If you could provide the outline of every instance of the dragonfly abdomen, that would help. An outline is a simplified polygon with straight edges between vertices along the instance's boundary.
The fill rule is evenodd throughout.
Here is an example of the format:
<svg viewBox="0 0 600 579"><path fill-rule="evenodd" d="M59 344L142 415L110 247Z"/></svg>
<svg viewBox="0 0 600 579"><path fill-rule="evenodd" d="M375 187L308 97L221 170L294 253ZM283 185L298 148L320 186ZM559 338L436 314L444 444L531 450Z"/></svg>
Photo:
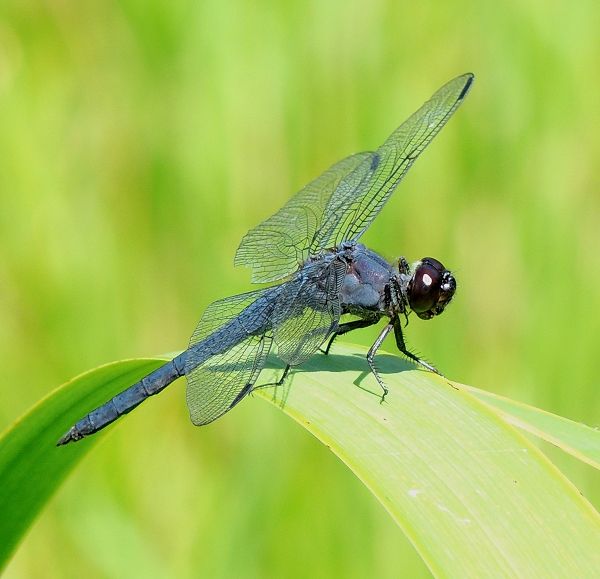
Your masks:
<svg viewBox="0 0 600 579"><path fill-rule="evenodd" d="M263 301L259 298L239 316L216 330L175 358L149 374L99 407L89 413L68 430L56 444L62 445L79 440L104 428L123 415L128 413L149 397L157 394L178 378L198 367L212 357L230 349L251 335L255 335L266 332L269 328L269 319L272 307L269 300Z"/></svg>
<svg viewBox="0 0 600 579"><path fill-rule="evenodd" d="M157 394L179 377L183 375L183 363L185 352L179 356L155 370L131 386L88 414L80 420L63 435L56 445L63 445L90 435L104 428L124 414L128 413L150 396Z"/></svg>

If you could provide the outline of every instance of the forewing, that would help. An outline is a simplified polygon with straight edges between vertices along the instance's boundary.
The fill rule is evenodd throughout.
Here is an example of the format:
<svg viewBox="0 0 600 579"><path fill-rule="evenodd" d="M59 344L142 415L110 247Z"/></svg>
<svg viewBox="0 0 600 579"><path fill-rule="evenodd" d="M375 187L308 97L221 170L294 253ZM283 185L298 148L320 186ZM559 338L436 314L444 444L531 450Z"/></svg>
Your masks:
<svg viewBox="0 0 600 579"><path fill-rule="evenodd" d="M418 157L446 123L464 99L474 79L473 74L465 74L450 81L436 92L424 105L399 127L371 157L363 159L356 169L341 181L336 190L331 196L323 217L319 234L314 240L309 253L314 254L325 248L335 246L346 240L358 240L385 204L396 187Z"/></svg>
<svg viewBox="0 0 600 579"><path fill-rule="evenodd" d="M299 365L313 354L337 325L341 314L339 294L346 270L346 264L338 259L328 263L316 262L307 264L295 278L286 283L273 315L273 329L278 355L286 364Z"/></svg>
<svg viewBox="0 0 600 579"><path fill-rule="evenodd" d="M252 281L256 283L270 282L283 278L296 271L309 255L309 248L320 228L324 210L327 206L331 196L343 179L374 153L358 153L338 162L309 184L288 201L279 211L246 234L238 247L235 258L235 265L245 265L252 268Z"/></svg>
<svg viewBox="0 0 600 579"><path fill-rule="evenodd" d="M205 312L190 341L190 347L185 369L188 384L186 398L192 422L196 425L203 425L213 421L225 413L249 393L264 365L272 343L272 334L268 331L255 335L249 334L224 352L206 358L207 352L202 348L192 348L216 331L223 330L224 340L228 334L247 335L238 333L244 318L239 315L251 308L252 320L256 327L264 326L261 316L266 318L271 315L274 305L268 301L267 296L272 288L268 288L216 301L210 305Z"/></svg>

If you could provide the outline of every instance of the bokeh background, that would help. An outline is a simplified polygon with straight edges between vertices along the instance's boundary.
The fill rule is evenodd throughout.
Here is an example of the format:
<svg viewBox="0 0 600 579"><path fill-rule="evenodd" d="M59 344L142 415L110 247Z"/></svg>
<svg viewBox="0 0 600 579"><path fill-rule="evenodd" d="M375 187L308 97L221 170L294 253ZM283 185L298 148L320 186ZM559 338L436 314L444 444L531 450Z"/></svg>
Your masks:
<svg viewBox="0 0 600 579"><path fill-rule="evenodd" d="M249 271L232 268L233 254L243 233L280 207L294 192L333 162L353 152L375 147L443 83L461 72L474 71L478 79L466 103L414 167L364 240L387 257L435 255L456 271L460 287L454 304L440 320L410 323L409 343L432 360L451 378L519 399L591 425L600 424L600 192L600 66L599 4L593 0L480 2L311 1L232 1L93 0L88 2L3 0L0 13L0 427L7 426L45 394L74 375L107 361L182 349L207 303L249 289ZM26 536L5 577L427 577L429 572L378 503L333 455L274 408L255 397L210 427L195 430L188 421L182 380L123 420L80 464ZM545 448L588 498L600 504L599 475L552 449ZM351 338L368 345L377 331L363 330Z"/></svg>

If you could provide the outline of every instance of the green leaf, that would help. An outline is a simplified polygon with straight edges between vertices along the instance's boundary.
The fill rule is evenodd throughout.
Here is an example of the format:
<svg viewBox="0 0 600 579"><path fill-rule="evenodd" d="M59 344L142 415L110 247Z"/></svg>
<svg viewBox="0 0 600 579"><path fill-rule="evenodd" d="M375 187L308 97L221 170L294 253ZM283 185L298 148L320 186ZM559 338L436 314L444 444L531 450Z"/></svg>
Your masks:
<svg viewBox="0 0 600 579"><path fill-rule="evenodd" d="M5 566L12 552L39 512L71 470L94 445L103 433L85 440L81 443L58 448L55 444L59 437L79 418L160 365L164 360L127 360L102 366L81 375L62 386L43 399L0 436L0 511L2 519L0 526L0 570Z"/></svg>
<svg viewBox="0 0 600 579"><path fill-rule="evenodd" d="M284 411L311 432L328 447L361 479L388 511L409 538L435 576L464 577L503 576L534 577L593 577L600 567L600 516L579 492L541 452L485 404L436 375L418 370L407 370L407 365L396 356L378 355L378 367L390 391L384 404L380 404L381 389L368 371L363 348L339 344L328 358L316 355L297 372L284 398Z"/></svg>
<svg viewBox="0 0 600 579"><path fill-rule="evenodd" d="M436 576L592 576L600 566L600 517L578 491L541 453L485 403L464 390L459 390L437 375L410 369L397 356L378 356L380 370L391 391L384 404L380 404L380 391L364 360L365 350L357 346L336 345L335 355L314 357L300 369L295 370L285 387L259 390L261 396L275 400L289 414L337 454L374 494L401 527ZM44 399L0 438L0 513L0 564L5 564L14 547L58 485L101 435L57 449L55 441L76 419L161 364L163 359L131 360L103 366L76 378ZM266 382L272 382L281 372L272 368L265 372Z"/></svg>
<svg viewBox="0 0 600 579"><path fill-rule="evenodd" d="M501 416L509 423L542 439L553 444L568 453L600 470L600 431L585 425L501 396L464 385L454 384L460 388L464 388L470 393L500 412Z"/></svg>

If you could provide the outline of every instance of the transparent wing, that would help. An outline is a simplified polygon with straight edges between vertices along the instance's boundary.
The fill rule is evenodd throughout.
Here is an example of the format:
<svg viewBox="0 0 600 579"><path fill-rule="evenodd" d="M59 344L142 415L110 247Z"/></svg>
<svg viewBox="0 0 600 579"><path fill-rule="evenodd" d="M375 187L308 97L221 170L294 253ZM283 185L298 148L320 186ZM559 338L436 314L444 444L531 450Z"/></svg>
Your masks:
<svg viewBox="0 0 600 579"><path fill-rule="evenodd" d="M320 227L324 211L332 194L344 177L353 172L365 159L370 157L374 153L359 153L338 162L292 197L277 213L248 232L241 241L235 256L235 265L245 265L252 268L252 282L261 283L278 280L297 270L299 265L307 259L310 246Z"/></svg>
<svg viewBox="0 0 600 579"><path fill-rule="evenodd" d="M273 288L261 290L227 298L215 302L207 308L191 339L185 369L188 384L186 398L192 422L196 425L203 425L213 421L228 411L249 393L265 363L273 339L270 331L266 329L274 307L273 301L269 296ZM215 351L224 348L223 352L211 355Z"/></svg>
<svg viewBox="0 0 600 579"><path fill-rule="evenodd" d="M309 252L314 255L324 248L335 246L346 240L358 240L380 211L406 173L418 157L446 123L464 99L474 79L473 74L466 74L452 80L441 88L416 112L398 128L376 152L363 159L356 169L342 180L330 198L321 223L319 233L312 242Z"/></svg>
<svg viewBox="0 0 600 579"><path fill-rule="evenodd" d="M346 272L346 264L338 259L328 263L316 262L307 264L297 276L284 285L273 315L274 338L277 345L278 356L286 363L292 365L299 365L313 354L338 324L341 312L339 297L340 288Z"/></svg>

